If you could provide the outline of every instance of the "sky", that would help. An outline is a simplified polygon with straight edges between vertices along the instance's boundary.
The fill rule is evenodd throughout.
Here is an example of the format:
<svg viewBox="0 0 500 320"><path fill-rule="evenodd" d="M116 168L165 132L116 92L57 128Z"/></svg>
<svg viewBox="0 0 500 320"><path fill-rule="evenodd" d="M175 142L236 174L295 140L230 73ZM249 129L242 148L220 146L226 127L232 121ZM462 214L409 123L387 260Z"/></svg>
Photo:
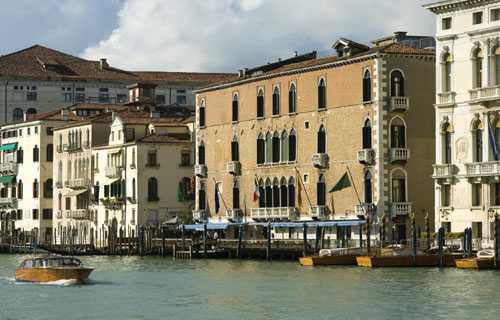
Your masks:
<svg viewBox="0 0 500 320"><path fill-rule="evenodd" d="M1 40L0 55L8 54L37 44L91 60L106 58L111 66L128 70L154 71L229 72L235 73L238 69L249 68L293 56L294 52L302 53L327 50L341 37L369 45L371 40L391 35L396 31L406 31L412 35L435 35L435 16L420 6L433 1L425 0L187 0L0 0L0 34Z"/></svg>

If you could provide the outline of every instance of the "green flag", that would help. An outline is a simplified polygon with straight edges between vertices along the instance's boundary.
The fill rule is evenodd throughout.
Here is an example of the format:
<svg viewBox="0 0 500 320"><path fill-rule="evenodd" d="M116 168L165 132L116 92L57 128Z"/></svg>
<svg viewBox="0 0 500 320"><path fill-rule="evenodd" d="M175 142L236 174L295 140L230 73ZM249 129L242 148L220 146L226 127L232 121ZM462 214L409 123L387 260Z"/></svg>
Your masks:
<svg viewBox="0 0 500 320"><path fill-rule="evenodd" d="M182 191L182 183L179 183L178 190L178 196L177 198L179 202L181 202L185 203L185 201Z"/></svg>
<svg viewBox="0 0 500 320"><path fill-rule="evenodd" d="M342 189L350 187L351 185L349 178L346 172L340 179L333 188L329 190L329 193L342 190Z"/></svg>

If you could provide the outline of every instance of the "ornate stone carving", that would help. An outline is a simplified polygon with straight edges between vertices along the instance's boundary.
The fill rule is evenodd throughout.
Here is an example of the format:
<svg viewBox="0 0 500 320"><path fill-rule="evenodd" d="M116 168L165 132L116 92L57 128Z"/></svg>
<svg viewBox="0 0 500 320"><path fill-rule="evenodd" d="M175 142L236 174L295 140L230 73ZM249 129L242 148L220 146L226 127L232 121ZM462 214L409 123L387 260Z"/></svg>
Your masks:
<svg viewBox="0 0 500 320"><path fill-rule="evenodd" d="M455 146L456 154L456 159L457 159L459 163L466 163L468 159L468 155L469 143L467 138L465 137L461 137L456 140Z"/></svg>

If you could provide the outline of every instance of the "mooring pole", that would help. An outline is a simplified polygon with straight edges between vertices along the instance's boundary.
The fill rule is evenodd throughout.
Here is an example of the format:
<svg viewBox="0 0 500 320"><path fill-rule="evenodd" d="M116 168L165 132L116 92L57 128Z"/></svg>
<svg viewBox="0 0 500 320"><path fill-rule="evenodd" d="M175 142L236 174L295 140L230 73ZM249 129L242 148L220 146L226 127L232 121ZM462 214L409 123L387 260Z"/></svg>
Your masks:
<svg viewBox="0 0 500 320"><path fill-rule="evenodd" d="M238 239L237 254L237 259L240 259L241 250L242 236L242 226L240 223L238 231Z"/></svg>
<svg viewBox="0 0 500 320"><path fill-rule="evenodd" d="M443 266L443 245L444 231L443 227L440 227L438 231L438 246L439 262L441 269Z"/></svg>
<svg viewBox="0 0 500 320"><path fill-rule="evenodd" d="M303 224L303 256L307 256L307 226L305 222Z"/></svg>
<svg viewBox="0 0 500 320"><path fill-rule="evenodd" d="M363 227L360 223L359 228L359 236L360 248L364 247L363 246Z"/></svg>
<svg viewBox="0 0 500 320"><path fill-rule="evenodd" d="M166 244L165 241L165 227L163 224L161 227L162 244L162 257L165 257L166 248L165 245Z"/></svg>
<svg viewBox="0 0 500 320"><path fill-rule="evenodd" d="M185 224L183 224L182 227L182 251L186 250L185 249Z"/></svg>
<svg viewBox="0 0 500 320"><path fill-rule="evenodd" d="M267 230L267 260L271 260L271 225L272 224L268 223Z"/></svg>
<svg viewBox="0 0 500 320"><path fill-rule="evenodd" d="M425 220L426 238L426 246L427 252L430 248L430 226L429 215L430 214L426 213Z"/></svg>
<svg viewBox="0 0 500 320"><path fill-rule="evenodd" d="M319 250L319 242L321 235L321 227L317 226L316 227L316 231L315 248L315 252L318 252Z"/></svg>
<svg viewBox="0 0 500 320"><path fill-rule="evenodd" d="M139 250L140 256L143 256L144 254L144 226L141 225L140 229L139 242Z"/></svg>
<svg viewBox="0 0 500 320"><path fill-rule="evenodd" d="M370 254L371 247L370 240L370 219L368 215L366 217L366 228L367 246L367 253Z"/></svg>
<svg viewBox="0 0 500 320"><path fill-rule="evenodd" d="M472 254L472 228L468 228L468 258L471 258Z"/></svg>
<svg viewBox="0 0 500 320"><path fill-rule="evenodd" d="M207 256L207 225L208 224L204 223L203 238L203 251L204 257L206 260Z"/></svg>
<svg viewBox="0 0 500 320"><path fill-rule="evenodd" d="M341 229L341 247L344 248L345 248L345 241L346 237L345 230L345 226L342 226Z"/></svg>
<svg viewBox="0 0 500 320"><path fill-rule="evenodd" d="M417 239L416 228L415 215L414 212L411 218L412 233L413 255L413 263L415 267L417 263Z"/></svg>
<svg viewBox="0 0 500 320"><path fill-rule="evenodd" d="M499 249L499 217L498 213L495 213L494 222L494 263L495 267L498 267Z"/></svg>

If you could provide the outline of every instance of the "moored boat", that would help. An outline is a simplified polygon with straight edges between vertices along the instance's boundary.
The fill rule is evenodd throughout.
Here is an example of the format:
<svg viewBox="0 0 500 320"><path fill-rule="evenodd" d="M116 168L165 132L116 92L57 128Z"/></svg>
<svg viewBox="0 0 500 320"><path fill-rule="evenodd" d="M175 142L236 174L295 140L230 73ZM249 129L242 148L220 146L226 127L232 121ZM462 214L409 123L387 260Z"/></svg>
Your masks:
<svg viewBox="0 0 500 320"><path fill-rule="evenodd" d="M366 253L366 249L362 248L337 248L333 249L321 249L318 254L316 254L299 258L300 264L305 266L324 265L356 265L356 257L357 257Z"/></svg>
<svg viewBox="0 0 500 320"><path fill-rule="evenodd" d="M456 260L456 264L457 268L468 269L492 269L499 268L499 266L495 266L494 255L494 251L491 249L485 249L487 250L482 250L478 252L476 258L470 258L460 259Z"/></svg>
<svg viewBox="0 0 500 320"><path fill-rule="evenodd" d="M435 254L428 254L418 250L414 260L413 249L404 249L400 250L388 249L382 249L380 252L374 255L366 256L360 256L356 258L358 266L365 267L421 267L440 266L439 255ZM457 253L445 253L443 256L443 266L455 266L455 259L460 259L461 255Z"/></svg>
<svg viewBox="0 0 500 320"><path fill-rule="evenodd" d="M82 262L78 259L70 257L36 257L34 258L29 258L24 260L14 272L16 281L25 282L52 282L62 280L74 280L79 283L86 281L93 270L93 268L84 267Z"/></svg>

